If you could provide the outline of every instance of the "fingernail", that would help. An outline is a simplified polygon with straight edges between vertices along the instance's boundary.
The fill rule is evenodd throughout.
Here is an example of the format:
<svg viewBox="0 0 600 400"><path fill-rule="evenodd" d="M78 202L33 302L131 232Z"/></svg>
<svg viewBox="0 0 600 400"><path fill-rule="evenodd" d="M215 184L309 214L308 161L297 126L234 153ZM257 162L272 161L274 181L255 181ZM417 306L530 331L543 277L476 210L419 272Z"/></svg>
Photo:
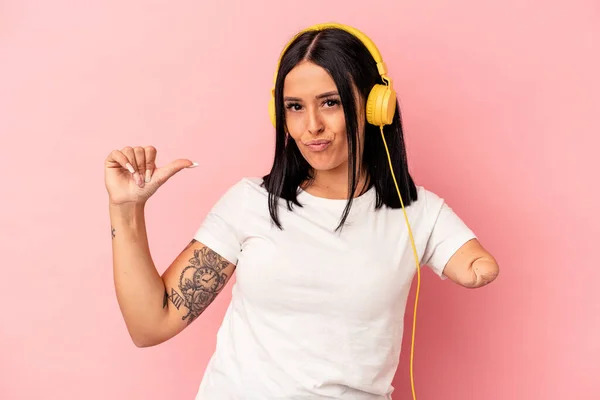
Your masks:
<svg viewBox="0 0 600 400"><path fill-rule="evenodd" d="M135 183L139 186L141 186L141 177L139 173L137 172L135 172L133 178L134 176Z"/></svg>
<svg viewBox="0 0 600 400"><path fill-rule="evenodd" d="M199 164L195 162L192 162L194 163L190 166L186 168L194 168L198 166Z"/></svg>
<svg viewBox="0 0 600 400"><path fill-rule="evenodd" d="M151 181L151 172L150 170L146 170L145 175L145 182L148 183Z"/></svg>
<svg viewBox="0 0 600 400"><path fill-rule="evenodd" d="M132 173L136 172L135 171L131 164L127 163L126 166L127 169Z"/></svg>

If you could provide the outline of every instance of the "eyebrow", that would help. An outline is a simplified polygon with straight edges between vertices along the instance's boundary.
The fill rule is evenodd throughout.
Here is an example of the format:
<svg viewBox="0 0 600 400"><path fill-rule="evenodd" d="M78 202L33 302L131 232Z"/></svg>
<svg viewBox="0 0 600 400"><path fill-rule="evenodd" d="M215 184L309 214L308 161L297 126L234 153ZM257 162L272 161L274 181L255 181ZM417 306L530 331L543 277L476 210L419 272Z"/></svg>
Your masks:
<svg viewBox="0 0 600 400"><path fill-rule="evenodd" d="M331 92L326 92L318 95L317 94L316 99L320 99L332 96L336 96L339 95L337 91L329 91ZM284 100L287 101L302 101L302 99L295 97L284 97Z"/></svg>

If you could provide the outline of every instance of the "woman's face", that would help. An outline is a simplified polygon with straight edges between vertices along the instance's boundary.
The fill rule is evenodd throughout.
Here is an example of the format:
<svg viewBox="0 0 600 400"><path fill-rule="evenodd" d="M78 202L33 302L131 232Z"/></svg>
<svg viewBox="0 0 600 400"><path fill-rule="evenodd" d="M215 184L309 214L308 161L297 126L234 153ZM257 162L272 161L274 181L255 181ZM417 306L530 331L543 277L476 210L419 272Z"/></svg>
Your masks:
<svg viewBox="0 0 600 400"><path fill-rule="evenodd" d="M315 171L330 171L338 169L348 170L348 146L344 113L335 82L325 69L311 62L306 61L299 64L289 72L284 81L283 91L286 123L287 131L296 143L303 156ZM362 102L358 101L359 131L360 148L363 148L364 131L363 116L361 109Z"/></svg>

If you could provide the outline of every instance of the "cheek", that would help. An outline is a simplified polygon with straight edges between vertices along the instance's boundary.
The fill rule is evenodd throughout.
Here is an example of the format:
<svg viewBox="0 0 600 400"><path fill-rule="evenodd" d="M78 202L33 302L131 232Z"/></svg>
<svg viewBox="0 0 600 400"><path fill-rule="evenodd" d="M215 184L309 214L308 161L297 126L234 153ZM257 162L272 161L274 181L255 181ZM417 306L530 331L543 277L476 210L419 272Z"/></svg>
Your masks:
<svg viewBox="0 0 600 400"><path fill-rule="evenodd" d="M338 162L346 162L348 159L348 144L347 139L345 133L342 138L341 136L339 142L336 147L336 151L334 157L337 161Z"/></svg>
<svg viewBox="0 0 600 400"><path fill-rule="evenodd" d="M338 115L333 116L328 122L328 126L333 133L334 131L335 135L336 147L338 148L338 152L342 152L347 156L347 146L348 148L347 135L344 115L341 111Z"/></svg>
<svg viewBox="0 0 600 400"><path fill-rule="evenodd" d="M346 130L345 117L343 112L339 111L330 116L328 120L328 124L330 129L337 135L343 136L345 138L346 134Z"/></svg>

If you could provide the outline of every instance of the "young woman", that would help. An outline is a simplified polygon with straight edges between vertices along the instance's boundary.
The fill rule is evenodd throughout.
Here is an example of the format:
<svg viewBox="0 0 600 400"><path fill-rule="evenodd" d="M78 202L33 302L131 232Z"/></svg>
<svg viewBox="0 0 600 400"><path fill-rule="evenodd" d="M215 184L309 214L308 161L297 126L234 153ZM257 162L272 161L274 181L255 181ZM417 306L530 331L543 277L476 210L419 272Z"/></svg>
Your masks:
<svg viewBox="0 0 600 400"><path fill-rule="evenodd" d="M203 377L197 400L264 399L390 399L403 336L403 316L411 282L417 270L416 265L429 265L440 277L472 289L488 284L498 275L498 265L465 224L439 196L415 184L408 170L400 114L395 97L392 104L393 117L383 129L389 157L378 127L367 122L367 101L374 85L384 84L371 48L350 28L334 25L304 30L284 49L276 77L272 115L276 128L276 149L272 170L262 178L244 178L230 188L216 203L188 245L161 276L153 264L146 235L143 205L175 172L197 165L188 160L178 160L157 169L155 147L129 147L111 152L106 161L106 183L112 227L114 275L117 298L133 343L141 347L157 345L175 336L203 313L237 270L231 302L219 331L217 346ZM398 184L397 188L388 164L392 164ZM404 217L410 221L411 235Z"/></svg>

